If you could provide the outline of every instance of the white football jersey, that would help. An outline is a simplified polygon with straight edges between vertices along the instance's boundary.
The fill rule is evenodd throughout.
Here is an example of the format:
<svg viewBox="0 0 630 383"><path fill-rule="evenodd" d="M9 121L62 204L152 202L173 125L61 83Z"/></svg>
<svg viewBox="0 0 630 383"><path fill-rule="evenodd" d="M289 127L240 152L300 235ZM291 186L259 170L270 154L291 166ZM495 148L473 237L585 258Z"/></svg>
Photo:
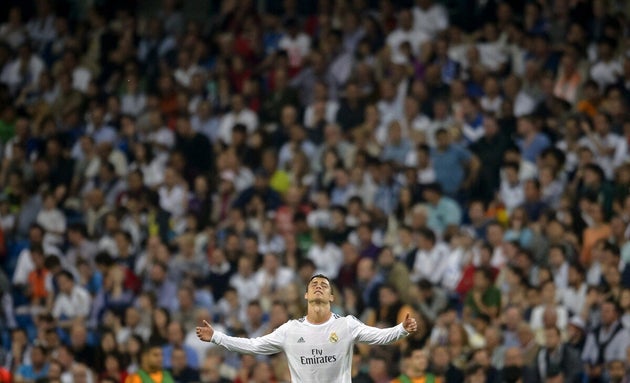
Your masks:
<svg viewBox="0 0 630 383"><path fill-rule="evenodd" d="M402 323L397 326L383 329L367 326L353 316L342 317L334 313L326 323L316 325L308 322L305 317L287 322L268 335L252 339L229 336L216 330L211 341L231 351L244 353L269 355L284 351L287 356L291 377L293 383L309 383L328 382L351 383L351 368L353 348L354 343L383 344L388 344L396 341L408 335L407 331L403 328Z"/></svg>

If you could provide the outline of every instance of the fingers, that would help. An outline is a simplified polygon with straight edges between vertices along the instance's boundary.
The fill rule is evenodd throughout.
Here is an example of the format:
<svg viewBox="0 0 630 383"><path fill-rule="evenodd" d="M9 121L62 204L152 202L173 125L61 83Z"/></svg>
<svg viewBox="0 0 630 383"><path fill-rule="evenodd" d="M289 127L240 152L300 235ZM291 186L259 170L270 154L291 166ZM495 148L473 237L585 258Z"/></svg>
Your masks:
<svg viewBox="0 0 630 383"><path fill-rule="evenodd" d="M417 330L417 323L415 318L410 317L410 314L408 313L405 318L404 326L407 331L410 332L416 332Z"/></svg>

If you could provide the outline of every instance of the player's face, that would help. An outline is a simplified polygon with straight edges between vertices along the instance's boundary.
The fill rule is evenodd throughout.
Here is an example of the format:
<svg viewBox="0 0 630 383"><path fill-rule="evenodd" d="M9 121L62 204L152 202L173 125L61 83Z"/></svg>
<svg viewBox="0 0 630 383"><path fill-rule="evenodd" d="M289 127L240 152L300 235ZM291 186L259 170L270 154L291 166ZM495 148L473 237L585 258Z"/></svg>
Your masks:
<svg viewBox="0 0 630 383"><path fill-rule="evenodd" d="M331 302L335 299L332 294L332 288L330 285L329 281L324 278L315 278L310 281L305 295L305 299L309 302L319 302L317 303Z"/></svg>

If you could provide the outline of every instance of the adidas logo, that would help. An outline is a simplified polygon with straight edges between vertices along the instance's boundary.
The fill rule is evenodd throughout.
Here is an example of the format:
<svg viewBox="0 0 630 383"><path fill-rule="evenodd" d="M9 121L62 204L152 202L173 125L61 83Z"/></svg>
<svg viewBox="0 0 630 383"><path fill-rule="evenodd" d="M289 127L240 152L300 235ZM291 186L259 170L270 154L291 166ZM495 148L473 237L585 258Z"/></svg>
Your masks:
<svg viewBox="0 0 630 383"><path fill-rule="evenodd" d="M299 343L305 343L305 341L303 337L300 337L298 341L296 342Z"/></svg>

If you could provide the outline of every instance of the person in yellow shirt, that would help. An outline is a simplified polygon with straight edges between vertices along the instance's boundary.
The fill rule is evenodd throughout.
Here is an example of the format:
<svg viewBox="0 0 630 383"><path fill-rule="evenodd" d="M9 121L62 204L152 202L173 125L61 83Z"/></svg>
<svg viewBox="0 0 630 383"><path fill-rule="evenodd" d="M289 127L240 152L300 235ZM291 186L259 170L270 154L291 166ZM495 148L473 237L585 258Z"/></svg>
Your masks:
<svg viewBox="0 0 630 383"><path fill-rule="evenodd" d="M143 346L141 354L140 368L137 372L130 375L125 379L125 383L174 383L174 380L168 371L163 369L163 354L161 345L154 343L149 343Z"/></svg>
<svg viewBox="0 0 630 383"><path fill-rule="evenodd" d="M404 371L401 375L391 381L391 383L442 383L442 378L436 377L434 374L427 372L429 361L428 350L421 348L416 348L409 351L406 362L403 367Z"/></svg>

